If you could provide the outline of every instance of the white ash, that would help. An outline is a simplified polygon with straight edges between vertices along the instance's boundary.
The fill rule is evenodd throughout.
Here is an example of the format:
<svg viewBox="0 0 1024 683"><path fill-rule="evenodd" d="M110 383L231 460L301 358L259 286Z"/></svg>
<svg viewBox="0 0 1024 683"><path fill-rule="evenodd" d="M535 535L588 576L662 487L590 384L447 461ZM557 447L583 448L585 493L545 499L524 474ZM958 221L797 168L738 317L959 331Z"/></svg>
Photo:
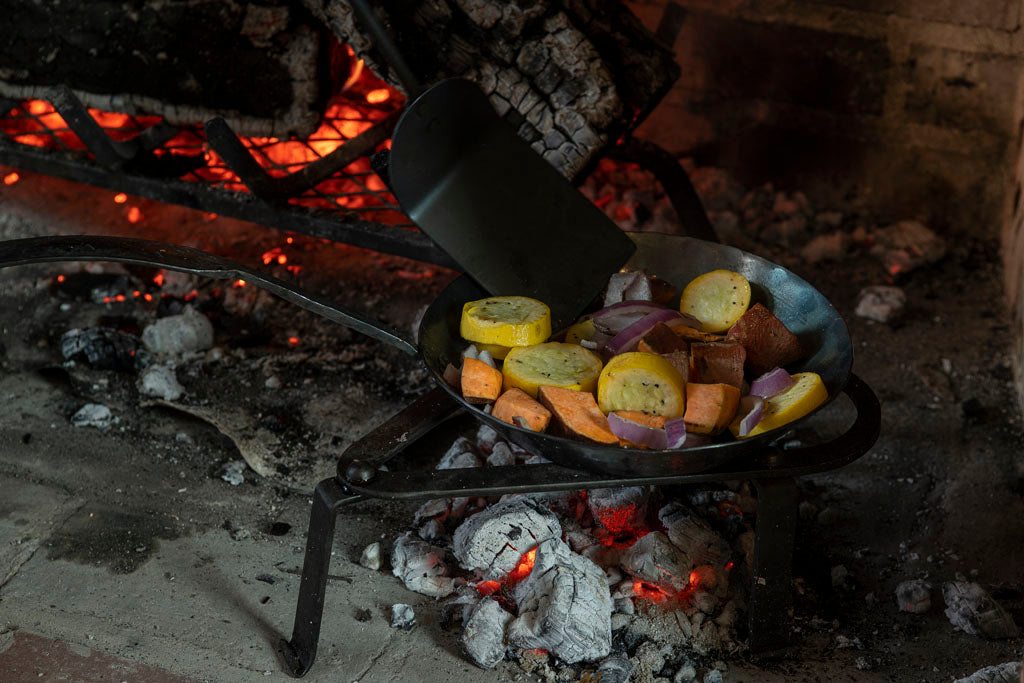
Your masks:
<svg viewBox="0 0 1024 683"><path fill-rule="evenodd" d="M418 539L410 532L406 532L396 540L392 551L391 560L394 575L400 579L409 590L433 597L444 597L454 592L454 579L448 576L450 570L444 560L445 550Z"/></svg>
<svg viewBox="0 0 1024 683"><path fill-rule="evenodd" d="M502 503L515 500L530 500L566 518L573 518L573 502L575 495L572 491L555 491L551 492L538 492L515 494L505 494L497 502Z"/></svg>
<svg viewBox="0 0 1024 683"><path fill-rule="evenodd" d="M235 460L224 464L221 468L219 474L221 479L234 486L241 485L245 481L244 474L248 464L243 460Z"/></svg>
<svg viewBox="0 0 1024 683"><path fill-rule="evenodd" d="M450 627L456 620L463 624L467 623L477 605L483 598L475 586L464 584L457 588L454 594L443 602L441 609L441 623L446 628Z"/></svg>
<svg viewBox="0 0 1024 683"><path fill-rule="evenodd" d="M521 556L545 540L561 537L561 529L558 519L551 511L527 497L492 506L471 517L456 529L453 539L453 552L463 568L479 570L486 580L502 580L518 565Z"/></svg>
<svg viewBox="0 0 1024 683"><path fill-rule="evenodd" d="M631 661L635 667L636 679L640 681L651 681L657 673L665 667L667 659L672 653L673 648L671 645L655 643L654 641L647 641L638 646Z"/></svg>
<svg viewBox="0 0 1024 683"><path fill-rule="evenodd" d="M683 590L687 586L693 564L689 557L673 545L666 535L658 530L647 534L632 545L621 557L621 567L635 578L660 588L670 594Z"/></svg>
<svg viewBox="0 0 1024 683"><path fill-rule="evenodd" d="M439 470L470 468L476 468L482 465L480 460L475 454L468 452L457 453L450 456L446 454L435 468Z"/></svg>
<svg viewBox="0 0 1024 683"><path fill-rule="evenodd" d="M431 519L422 525L418 531L418 536L422 539L429 542L443 542L449 540L449 535L445 529L444 525L437 519Z"/></svg>
<svg viewBox="0 0 1024 683"><path fill-rule="evenodd" d="M447 499L431 499L422 504L414 514L414 523L418 525L427 520L447 515L450 509L450 501Z"/></svg>
<svg viewBox="0 0 1024 683"><path fill-rule="evenodd" d="M724 680L722 672L717 670L713 669L704 676L703 683L723 683Z"/></svg>
<svg viewBox="0 0 1024 683"><path fill-rule="evenodd" d="M508 466L516 464L516 456L506 442L502 441L495 444L492 449L486 460L486 464L493 467L500 466Z"/></svg>
<svg viewBox="0 0 1024 683"><path fill-rule="evenodd" d="M947 606L945 614L955 628L971 635L982 635L991 639L1016 638L1019 634L1019 630L1010 615L977 583L958 580L943 584L943 596Z"/></svg>
<svg viewBox="0 0 1024 683"><path fill-rule="evenodd" d="M596 670L589 677L582 679L603 683L628 683L630 680L636 666L632 660L622 657L608 657L602 661Z"/></svg>
<svg viewBox="0 0 1024 683"><path fill-rule="evenodd" d="M694 606L703 613L709 616L714 615L717 611L721 602L718 597L713 594L706 591L696 591L692 597Z"/></svg>
<svg viewBox="0 0 1024 683"><path fill-rule="evenodd" d="M895 589L896 600L900 611L921 614L927 612L931 606L931 593L932 585L923 579L917 579L901 582Z"/></svg>
<svg viewBox="0 0 1024 683"><path fill-rule="evenodd" d="M476 436L476 444L477 448L484 453L489 454L493 448L502 439L497 431L487 425L481 425L478 430Z"/></svg>
<svg viewBox="0 0 1024 683"><path fill-rule="evenodd" d="M1018 683L1020 679L1022 666L1021 662L1008 662L1000 665L985 667L966 677L957 679L953 683Z"/></svg>
<svg viewBox="0 0 1024 683"><path fill-rule="evenodd" d="M605 577L606 583L610 586L617 584L623 580L623 574L616 566L611 566L609 567L605 567Z"/></svg>
<svg viewBox="0 0 1024 683"><path fill-rule="evenodd" d="M381 546L380 542L374 542L365 547L361 554L359 561L360 565L368 569L375 571L379 570L381 566Z"/></svg>
<svg viewBox="0 0 1024 683"><path fill-rule="evenodd" d="M905 309L907 298L903 290L897 287L880 285L865 287L858 293L858 301L854 313L860 317L882 323L894 321L900 317Z"/></svg>
<svg viewBox="0 0 1024 683"><path fill-rule="evenodd" d="M399 603L392 605L391 616L391 626L394 628L400 628L404 630L410 630L415 624L415 612L411 605Z"/></svg>
<svg viewBox="0 0 1024 683"><path fill-rule="evenodd" d="M519 607L519 615L507 628L507 637L509 644L528 649L542 648L568 663L594 660L607 655L611 647L611 620L612 602L602 569L585 558L572 552L570 548L555 537L538 545L533 571L511 591Z"/></svg>
<svg viewBox="0 0 1024 683"><path fill-rule="evenodd" d="M686 660L680 667L672 679L672 683L691 683L697 680L697 674L696 669L692 663Z"/></svg>
<svg viewBox="0 0 1024 683"><path fill-rule="evenodd" d="M856 658L855 665L858 670L871 670L873 667L872 663L865 657L861 656Z"/></svg>
<svg viewBox="0 0 1024 683"><path fill-rule="evenodd" d="M141 372L137 384L138 389L143 395L173 401L179 399L186 391L177 379L173 365L167 364L151 364Z"/></svg>
<svg viewBox="0 0 1024 683"><path fill-rule="evenodd" d="M650 487L635 486L614 488L594 489L588 491L587 500L589 508L595 519L607 528L606 522L614 521L616 528L607 530L615 534L626 528L635 528L642 525L647 515L647 507L651 492Z"/></svg>
<svg viewBox="0 0 1024 683"><path fill-rule="evenodd" d="M472 661L478 666L485 669L491 669L504 659L506 650L505 639L506 628L513 618L511 614L502 608L496 600L488 597L480 600L472 610L464 623L464 628L461 640L464 649Z"/></svg>
<svg viewBox="0 0 1024 683"><path fill-rule="evenodd" d="M142 342L150 352L160 355L175 356L193 352L204 351L213 347L214 333L213 326L207 318L190 306L185 309L183 313L159 319L145 328L142 334Z"/></svg>
<svg viewBox="0 0 1024 683"><path fill-rule="evenodd" d="M107 406L101 404L87 403L70 417L70 422L75 427L92 427L102 430L108 429L114 420L113 414Z"/></svg>
<svg viewBox="0 0 1024 683"><path fill-rule="evenodd" d="M549 464L552 462L548 459L547 459L540 455L531 455L525 459L523 464L528 465L534 465Z"/></svg>
<svg viewBox="0 0 1024 683"><path fill-rule="evenodd" d="M635 614L635 606L633 600L630 598L615 598L613 604L613 612L616 614L620 614L631 615Z"/></svg>
<svg viewBox="0 0 1024 683"><path fill-rule="evenodd" d="M863 649L863 645L859 637L848 637L844 635L836 635L836 649Z"/></svg>
<svg viewBox="0 0 1024 683"><path fill-rule="evenodd" d="M725 567L731 552L727 543L705 522L697 517L689 510L677 502L672 502L659 511L658 516L665 527L667 535L674 545L688 555L695 565L710 565L716 569Z"/></svg>

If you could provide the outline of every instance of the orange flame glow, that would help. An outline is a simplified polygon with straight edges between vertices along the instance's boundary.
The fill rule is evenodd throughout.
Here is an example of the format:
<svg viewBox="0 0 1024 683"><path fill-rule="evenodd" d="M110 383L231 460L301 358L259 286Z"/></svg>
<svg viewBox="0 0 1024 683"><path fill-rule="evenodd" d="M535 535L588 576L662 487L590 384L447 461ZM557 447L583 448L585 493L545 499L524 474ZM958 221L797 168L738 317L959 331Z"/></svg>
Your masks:
<svg viewBox="0 0 1024 683"><path fill-rule="evenodd" d="M516 566L508 575L506 580L511 585L518 583L531 573L535 563L536 549L532 549L523 555Z"/></svg>
<svg viewBox="0 0 1024 683"><path fill-rule="evenodd" d="M246 283L247 282L241 279L239 279L234 282L232 286L236 288L240 288L245 287Z"/></svg>
<svg viewBox="0 0 1024 683"><path fill-rule="evenodd" d="M300 343L300 341L299 337L295 336L289 336L288 341L289 345L296 346Z"/></svg>
<svg viewBox="0 0 1024 683"><path fill-rule="evenodd" d="M60 283L64 282L66 280L66 276L62 274L57 276L56 280Z"/></svg>
<svg viewBox="0 0 1024 683"><path fill-rule="evenodd" d="M139 222L143 218L141 211L138 207L133 206L128 209L126 216L128 221L134 224Z"/></svg>
<svg viewBox="0 0 1024 683"><path fill-rule="evenodd" d="M158 287L162 287L165 279L164 271L160 271L157 275L154 276L152 280Z"/></svg>
<svg viewBox="0 0 1024 683"><path fill-rule="evenodd" d="M377 104L385 102L390 98L390 91L384 87L379 89L375 89L367 92L365 98L368 103L373 104Z"/></svg>
<svg viewBox="0 0 1024 683"><path fill-rule="evenodd" d="M666 600L670 595L656 586L647 583L640 580L635 580L633 586L633 592L635 597L650 600L654 602L660 602Z"/></svg>
<svg viewBox="0 0 1024 683"><path fill-rule="evenodd" d="M20 179L19 173L13 172L4 176L3 181L5 185L9 186L14 184L18 182Z"/></svg>
<svg viewBox="0 0 1024 683"><path fill-rule="evenodd" d="M127 195L124 193L119 193L114 195L113 201L118 204L124 204L127 200Z"/></svg>

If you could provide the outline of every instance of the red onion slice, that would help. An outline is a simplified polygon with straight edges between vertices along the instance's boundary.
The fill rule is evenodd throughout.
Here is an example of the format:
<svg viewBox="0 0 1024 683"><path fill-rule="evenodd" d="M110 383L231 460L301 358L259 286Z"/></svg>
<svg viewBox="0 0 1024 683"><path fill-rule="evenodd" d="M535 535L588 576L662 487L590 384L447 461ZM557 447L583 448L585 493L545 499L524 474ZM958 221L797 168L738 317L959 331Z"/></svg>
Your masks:
<svg viewBox="0 0 1024 683"><path fill-rule="evenodd" d="M593 313L591 317L597 320L608 316L617 315L623 313L648 313L657 310L666 310L668 307L649 301L623 301L615 304L609 305Z"/></svg>
<svg viewBox="0 0 1024 683"><path fill-rule="evenodd" d="M750 394L764 398L768 398L782 392L792 385L794 381L787 371L780 367L776 367L753 381L750 386Z"/></svg>
<svg viewBox="0 0 1024 683"><path fill-rule="evenodd" d="M446 367L443 374L443 378L449 385L457 387L461 385L461 370L450 363Z"/></svg>
<svg viewBox="0 0 1024 683"><path fill-rule="evenodd" d="M647 315L624 329L608 342L606 350L613 355L633 350L640 339L659 323L679 317L680 313L667 309L663 309Z"/></svg>
<svg viewBox="0 0 1024 683"><path fill-rule="evenodd" d="M681 417L666 421L664 428L666 432L668 444L666 448L673 449L682 448L687 439L687 433L684 419Z"/></svg>
<svg viewBox="0 0 1024 683"><path fill-rule="evenodd" d="M616 436L626 441L656 450L666 450L668 444L665 430L646 426L621 417L612 411L608 416L609 427Z"/></svg>
<svg viewBox="0 0 1024 683"><path fill-rule="evenodd" d="M623 301L625 292L628 287L633 284L641 273L637 272L627 272L623 273L616 273L610 276L605 295L604 305L607 306Z"/></svg>
<svg viewBox="0 0 1024 683"><path fill-rule="evenodd" d="M755 428L762 418L764 406L764 398L758 395L751 394L740 399L739 413L746 413L739 424L738 436L742 437L746 436Z"/></svg>

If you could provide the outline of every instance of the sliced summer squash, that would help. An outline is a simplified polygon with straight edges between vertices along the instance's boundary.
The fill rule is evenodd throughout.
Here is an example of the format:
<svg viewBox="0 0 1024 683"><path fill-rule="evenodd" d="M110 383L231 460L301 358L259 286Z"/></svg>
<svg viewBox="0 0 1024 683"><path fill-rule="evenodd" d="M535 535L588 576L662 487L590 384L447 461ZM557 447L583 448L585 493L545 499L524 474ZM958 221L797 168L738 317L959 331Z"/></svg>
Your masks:
<svg viewBox="0 0 1024 683"><path fill-rule="evenodd" d="M680 299L680 312L691 315L701 321L705 332L721 332L729 329L746 311L750 303L751 291L749 282L741 274L726 270L715 270L697 277L686 286Z"/></svg>
<svg viewBox="0 0 1024 683"><path fill-rule="evenodd" d="M482 344L516 347L527 346L544 342L551 334L550 310L546 304L535 299L521 296L496 296L464 304L460 325L460 334L464 339Z"/></svg>
<svg viewBox="0 0 1024 683"><path fill-rule="evenodd" d="M686 401L686 380L677 368L665 358L652 353L630 352L614 356L602 371L598 383L598 404L605 413L616 411L639 411L672 419L683 415Z"/></svg>
<svg viewBox="0 0 1024 683"><path fill-rule="evenodd" d="M806 415L825 402L829 396L820 376L812 372L805 372L792 375L794 382L789 388L765 400L762 418L746 437L738 437L740 423L739 419L733 421L729 428L733 435L739 438L748 438L775 429Z"/></svg>
<svg viewBox="0 0 1024 683"><path fill-rule="evenodd" d="M537 397L538 387L546 385L591 392L595 387L602 368L602 361L595 353L576 344L556 342L550 342L526 347L513 348L503 362L504 389L519 388L532 397Z"/></svg>

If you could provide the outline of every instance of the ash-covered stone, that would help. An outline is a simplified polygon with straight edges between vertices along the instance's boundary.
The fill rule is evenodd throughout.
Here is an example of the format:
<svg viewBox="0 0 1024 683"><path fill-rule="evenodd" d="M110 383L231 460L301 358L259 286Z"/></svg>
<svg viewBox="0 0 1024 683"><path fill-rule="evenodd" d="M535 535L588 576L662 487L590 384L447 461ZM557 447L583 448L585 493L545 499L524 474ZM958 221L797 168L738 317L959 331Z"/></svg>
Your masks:
<svg viewBox="0 0 1024 683"><path fill-rule="evenodd" d="M858 301L854 313L860 317L878 322L885 323L898 319L903 313L906 303L906 294L899 287L879 285L866 287L861 290L858 296Z"/></svg>
<svg viewBox="0 0 1024 683"><path fill-rule="evenodd" d="M213 346L214 336L213 326L205 316L189 305L181 314L164 317L147 326L142 332L142 342L150 352L160 355L171 356L206 350Z"/></svg>
<svg viewBox="0 0 1024 683"><path fill-rule="evenodd" d="M647 513L647 508L650 495L650 487L634 486L588 490L587 500L589 508L595 519L611 533L616 534L643 526Z"/></svg>
<svg viewBox="0 0 1024 683"><path fill-rule="evenodd" d="M484 669L491 669L504 659L506 650L505 639L505 631L513 616L502 608L496 600L488 597L481 600L472 608L469 617L465 621L462 636L462 645L471 660L478 666Z"/></svg>
<svg viewBox="0 0 1024 683"><path fill-rule="evenodd" d="M981 635L992 639L1013 638L1019 636L1019 630L1012 618L979 584L960 580L943 584L943 596L947 606L945 613L954 627L972 635Z"/></svg>
<svg viewBox="0 0 1024 683"><path fill-rule="evenodd" d="M87 403L70 417L70 422L75 427L93 427L102 430L107 430L114 420L113 415L107 406L101 404Z"/></svg>
<svg viewBox="0 0 1024 683"><path fill-rule="evenodd" d="M515 455L511 449L507 442L502 441L495 444L492 449L486 460L487 466L507 466L514 465L516 461Z"/></svg>
<svg viewBox="0 0 1024 683"><path fill-rule="evenodd" d="M666 529L667 536L673 544L691 558L694 565L710 565L717 572L723 568L727 562L731 551L727 543L706 523L681 504L674 502L664 506L657 515Z"/></svg>
<svg viewBox="0 0 1024 683"><path fill-rule="evenodd" d="M966 677L957 679L953 683L1019 683L1022 665L1021 662L1009 662L1000 665L985 667Z"/></svg>
<svg viewBox="0 0 1024 683"><path fill-rule="evenodd" d="M444 597L454 592L454 580L448 576L449 569L444 560L444 550L416 538L411 532L406 532L395 541L391 558L394 575L402 580L404 584L409 590L433 597Z"/></svg>
<svg viewBox="0 0 1024 683"><path fill-rule="evenodd" d="M184 388L177 379L173 366L166 364L152 364L145 368L140 374L137 385L141 394L170 401L174 401L180 398L185 392Z"/></svg>
<svg viewBox="0 0 1024 683"><path fill-rule="evenodd" d="M517 566L522 555L547 539L560 538L561 528L558 519L551 511L528 498L521 498L492 506L467 519L455 532L453 540L453 552L463 568L479 570L486 580L502 580Z"/></svg>
<svg viewBox="0 0 1024 683"><path fill-rule="evenodd" d="M620 560L623 569L637 579L658 587L668 593L673 594L686 588L693 564L689 557L675 546L663 532L655 531L645 535L624 552Z"/></svg>
<svg viewBox="0 0 1024 683"><path fill-rule="evenodd" d="M66 360L83 361L93 368L102 370L131 371L135 368L138 361L138 354L141 348L141 343L138 337L111 328L101 327L80 329L71 329L63 334L60 342L62 355Z"/></svg>
<svg viewBox="0 0 1024 683"><path fill-rule="evenodd" d="M899 610L912 613L919 614L927 612L931 606L931 593L932 585L921 578L902 582L894 589Z"/></svg>
<svg viewBox="0 0 1024 683"><path fill-rule="evenodd" d="M359 564L364 567L375 571L379 570L381 566L381 546L380 542L374 542L365 547L360 557Z"/></svg>
<svg viewBox="0 0 1024 683"><path fill-rule="evenodd" d="M404 630L410 630L415 624L415 612L411 605L401 603L392 605L391 616L391 626L394 628L400 628Z"/></svg>
<svg viewBox="0 0 1024 683"><path fill-rule="evenodd" d="M607 655L611 647L611 623L612 602L602 569L589 560L572 552L569 547L557 539L550 539L538 545L533 571L511 590L519 609L519 615L507 628L507 640L509 644L528 649L543 648L567 663L594 660Z"/></svg>

